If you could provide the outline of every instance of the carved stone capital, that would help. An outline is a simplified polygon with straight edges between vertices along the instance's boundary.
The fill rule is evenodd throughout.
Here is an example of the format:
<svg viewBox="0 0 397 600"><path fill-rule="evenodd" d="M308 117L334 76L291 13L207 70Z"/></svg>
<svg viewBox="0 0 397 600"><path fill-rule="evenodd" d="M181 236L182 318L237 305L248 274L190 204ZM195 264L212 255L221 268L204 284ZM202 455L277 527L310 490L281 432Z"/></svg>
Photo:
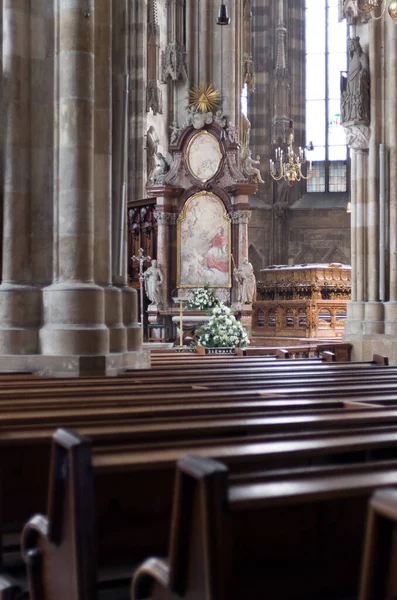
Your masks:
<svg viewBox="0 0 397 600"><path fill-rule="evenodd" d="M188 78L186 60L186 50L184 45L177 42L171 42L166 47L162 54L162 80L165 84L169 79L173 81L182 80L185 84Z"/></svg>
<svg viewBox="0 0 397 600"><path fill-rule="evenodd" d="M237 211L231 211L229 214L232 223L235 224L247 224L251 221L252 211L248 210L239 210Z"/></svg>
<svg viewBox="0 0 397 600"><path fill-rule="evenodd" d="M154 213L153 214L158 224L163 225L175 225L175 224L177 220L177 214L175 213L166 212L154 211Z"/></svg>
<svg viewBox="0 0 397 600"><path fill-rule="evenodd" d="M345 131L347 140L347 144L350 149L359 150L365 150L369 148L370 132L370 127L363 125L351 125L347 126L344 126Z"/></svg>

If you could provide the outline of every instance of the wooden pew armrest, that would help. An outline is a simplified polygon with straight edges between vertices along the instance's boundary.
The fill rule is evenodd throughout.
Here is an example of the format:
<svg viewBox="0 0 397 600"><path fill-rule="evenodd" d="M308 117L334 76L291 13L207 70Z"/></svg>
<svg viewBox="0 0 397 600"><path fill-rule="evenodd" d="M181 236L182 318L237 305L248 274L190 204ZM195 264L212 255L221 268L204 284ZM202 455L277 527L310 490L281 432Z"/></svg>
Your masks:
<svg viewBox="0 0 397 600"><path fill-rule="evenodd" d="M152 557L142 563L135 572L133 578L131 600L148 599L154 594L156 598L159 596L162 598L176 598L169 589L169 567L168 560ZM156 587L157 593L153 594Z"/></svg>
<svg viewBox="0 0 397 600"><path fill-rule="evenodd" d="M21 600L23 596L23 591L21 587L18 582L8 575L0 574L0 600Z"/></svg>

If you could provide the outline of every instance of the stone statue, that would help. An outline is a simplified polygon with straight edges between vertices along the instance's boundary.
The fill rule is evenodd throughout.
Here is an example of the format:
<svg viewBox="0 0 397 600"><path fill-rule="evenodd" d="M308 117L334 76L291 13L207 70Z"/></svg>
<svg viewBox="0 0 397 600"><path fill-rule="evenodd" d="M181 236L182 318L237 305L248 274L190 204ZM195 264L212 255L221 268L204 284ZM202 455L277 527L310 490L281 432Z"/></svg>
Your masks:
<svg viewBox="0 0 397 600"><path fill-rule="evenodd" d="M252 159L252 150L248 148L243 162L243 170L247 177L256 177L258 182L265 183L261 176L259 169L252 166L260 163L260 156L258 155L256 160Z"/></svg>
<svg viewBox="0 0 397 600"><path fill-rule="evenodd" d="M157 260L153 259L149 268L143 273L145 290L146 294L152 305L157 305L161 303L161 286L163 282L163 277L160 269L157 265Z"/></svg>
<svg viewBox="0 0 397 600"><path fill-rule="evenodd" d="M165 157L161 152L157 152L156 157L156 164L154 169L150 177L150 182L155 183L163 183L166 175L170 169L171 164L172 160L172 156L168 152Z"/></svg>
<svg viewBox="0 0 397 600"><path fill-rule="evenodd" d="M157 134L153 125L151 125L148 130L146 135L147 143L147 171L148 179L151 179L152 174L156 166L156 158L158 151L159 139Z"/></svg>
<svg viewBox="0 0 397 600"><path fill-rule="evenodd" d="M226 118L223 114L221 109L218 109L215 114L214 118L214 122L224 128L227 124Z"/></svg>
<svg viewBox="0 0 397 600"><path fill-rule="evenodd" d="M362 123L368 125L370 122L370 88L369 65L368 57L363 51L358 37L348 39L350 58L349 68L346 76L342 75L341 80L341 124L347 124L351 123L358 124Z"/></svg>
<svg viewBox="0 0 397 600"><path fill-rule="evenodd" d="M256 300L256 279L252 265L247 258L243 258L242 267L234 269L234 277L238 284L238 302L245 304L250 304Z"/></svg>
<svg viewBox="0 0 397 600"><path fill-rule="evenodd" d="M248 118L242 113L241 116L241 126L242 124L241 131L242 131L241 136L241 156L243 159L246 155L249 146L250 140L250 136L251 124Z"/></svg>
<svg viewBox="0 0 397 600"><path fill-rule="evenodd" d="M171 133L170 140L170 144L174 144L177 140L179 136L180 130L180 129L176 120L175 119L170 127Z"/></svg>

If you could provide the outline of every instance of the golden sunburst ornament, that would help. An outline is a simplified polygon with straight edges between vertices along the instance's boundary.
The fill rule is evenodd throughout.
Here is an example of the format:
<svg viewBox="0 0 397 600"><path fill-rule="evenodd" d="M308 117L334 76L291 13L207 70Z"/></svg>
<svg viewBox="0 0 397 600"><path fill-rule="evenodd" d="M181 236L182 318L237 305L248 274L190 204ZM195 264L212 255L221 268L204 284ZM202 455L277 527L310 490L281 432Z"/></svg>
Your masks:
<svg viewBox="0 0 397 600"><path fill-rule="evenodd" d="M220 106L220 91L214 88L213 84L206 84L202 81L200 84L193 86L189 93L189 107L195 107L197 111L204 113L206 112L213 111Z"/></svg>

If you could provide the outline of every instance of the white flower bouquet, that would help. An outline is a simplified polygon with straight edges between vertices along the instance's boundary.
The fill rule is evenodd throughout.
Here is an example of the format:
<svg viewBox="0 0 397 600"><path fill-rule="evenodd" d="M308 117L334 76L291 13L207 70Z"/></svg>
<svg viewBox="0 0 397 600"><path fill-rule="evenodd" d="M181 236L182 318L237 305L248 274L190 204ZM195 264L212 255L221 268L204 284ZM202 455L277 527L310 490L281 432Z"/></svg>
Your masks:
<svg viewBox="0 0 397 600"><path fill-rule="evenodd" d="M240 322L236 320L232 310L221 303L212 309L210 320L198 328L195 333L198 338L197 345L209 348L230 347L247 347L250 343L247 332Z"/></svg>
<svg viewBox="0 0 397 600"><path fill-rule="evenodd" d="M208 286L204 286L203 288L199 288L195 289L192 296L187 303L186 308L192 310L208 310L220 304L219 299L215 296L213 292L208 289Z"/></svg>

